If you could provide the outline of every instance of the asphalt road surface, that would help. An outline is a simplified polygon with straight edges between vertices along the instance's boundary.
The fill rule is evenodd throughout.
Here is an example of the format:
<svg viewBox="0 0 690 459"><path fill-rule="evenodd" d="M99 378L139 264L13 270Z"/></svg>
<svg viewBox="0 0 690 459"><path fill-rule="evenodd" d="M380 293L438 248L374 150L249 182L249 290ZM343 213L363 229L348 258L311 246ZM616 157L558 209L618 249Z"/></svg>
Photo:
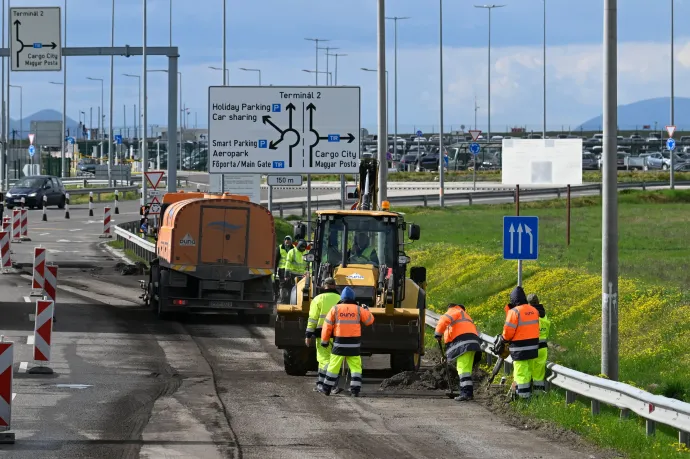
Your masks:
<svg viewBox="0 0 690 459"><path fill-rule="evenodd" d="M447 457L480 458L581 458L583 453L508 425L476 403L459 405L440 394L401 395L380 393L376 387L388 372L375 369L382 359L366 358L363 396L357 400L342 395L327 397L312 391L314 376L290 377L283 372L281 352L274 347L272 328L240 323L235 318L193 317L178 321L161 321L137 302L136 278L112 275L112 263L104 260L99 269L66 269L62 272L50 367L56 372L53 376L31 375L25 371L33 366L28 340L33 326L34 305L23 297L30 292L29 277L13 274L0 277L3 313L0 322L1 333L16 343L13 417L14 445L0 445L1 457L12 458L235 458L434 458Z"/></svg>

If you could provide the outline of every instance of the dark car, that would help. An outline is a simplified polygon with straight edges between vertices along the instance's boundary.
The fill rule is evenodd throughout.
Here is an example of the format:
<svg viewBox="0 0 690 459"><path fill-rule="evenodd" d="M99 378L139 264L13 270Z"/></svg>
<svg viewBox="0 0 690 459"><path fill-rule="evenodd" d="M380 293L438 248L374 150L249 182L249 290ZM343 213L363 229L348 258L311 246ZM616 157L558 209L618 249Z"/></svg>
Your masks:
<svg viewBox="0 0 690 459"><path fill-rule="evenodd" d="M595 170L599 169L598 160L594 154L587 152L582 154L582 166L583 170Z"/></svg>
<svg viewBox="0 0 690 459"><path fill-rule="evenodd" d="M420 157L418 164L419 169L422 171L426 170L427 171L439 170L439 157L438 153L431 153L433 154L428 154Z"/></svg>
<svg viewBox="0 0 690 459"><path fill-rule="evenodd" d="M96 168L96 164L97 164L96 160L89 158L84 158L79 161L77 165L78 172L84 173L95 174Z"/></svg>
<svg viewBox="0 0 690 459"><path fill-rule="evenodd" d="M42 207L43 197L47 196L47 206L55 205L62 209L65 205L66 197L66 190L61 180L54 176L31 176L20 179L6 194L5 197L6 207L9 209L21 205L21 198L25 198L25 206L31 208Z"/></svg>

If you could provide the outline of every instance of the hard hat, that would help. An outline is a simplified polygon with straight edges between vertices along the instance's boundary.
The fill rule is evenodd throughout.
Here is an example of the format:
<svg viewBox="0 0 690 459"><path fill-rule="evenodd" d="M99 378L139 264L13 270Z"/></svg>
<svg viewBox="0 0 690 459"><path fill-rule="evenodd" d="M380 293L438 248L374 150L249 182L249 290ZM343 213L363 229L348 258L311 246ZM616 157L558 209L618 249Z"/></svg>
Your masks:
<svg viewBox="0 0 690 459"><path fill-rule="evenodd" d="M303 240L299 240L297 245L297 249L299 250L306 249L307 245L307 243Z"/></svg>
<svg viewBox="0 0 690 459"><path fill-rule="evenodd" d="M466 309L464 305L460 304L453 303L449 303L447 307L449 309L453 307L459 307L463 309L464 310Z"/></svg>
<svg viewBox="0 0 690 459"><path fill-rule="evenodd" d="M288 235L286 235L284 239L284 241L292 241L292 237Z"/></svg>
<svg viewBox="0 0 690 459"><path fill-rule="evenodd" d="M323 284L324 288L326 286L335 286L336 284L336 282L334 278L332 277L328 277L324 279Z"/></svg>
<svg viewBox="0 0 690 459"><path fill-rule="evenodd" d="M355 300L355 293L353 289L349 287L346 287L342 290L341 295L341 300Z"/></svg>
<svg viewBox="0 0 690 459"><path fill-rule="evenodd" d="M533 293L527 296L527 301L530 305L535 306L537 306L539 303L539 299L537 295Z"/></svg>

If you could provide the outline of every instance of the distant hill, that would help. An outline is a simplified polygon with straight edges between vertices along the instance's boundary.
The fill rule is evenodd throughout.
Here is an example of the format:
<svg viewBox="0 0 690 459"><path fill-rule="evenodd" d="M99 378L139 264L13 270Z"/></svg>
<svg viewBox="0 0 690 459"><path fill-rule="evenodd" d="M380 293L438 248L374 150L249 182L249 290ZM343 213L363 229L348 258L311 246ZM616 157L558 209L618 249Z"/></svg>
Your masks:
<svg viewBox="0 0 690 459"><path fill-rule="evenodd" d="M10 119L10 130L16 130L18 133L23 131L26 137L30 131L31 121L62 121L62 113L51 109L46 109L35 113L23 119L23 124L20 120ZM66 119L66 129L69 129L70 133L76 133L78 128L79 122L72 119L68 116Z"/></svg>
<svg viewBox="0 0 690 459"><path fill-rule="evenodd" d="M648 99L628 104L618 106L618 124L619 130L633 130L637 129L642 130L644 125L649 125L652 130L657 122L657 129L663 129L670 121L670 97L659 98ZM680 97L675 97L675 122L679 130L686 130L690 129L690 98ZM580 126L576 130L591 131L600 131L602 128L602 116L600 115L585 122Z"/></svg>

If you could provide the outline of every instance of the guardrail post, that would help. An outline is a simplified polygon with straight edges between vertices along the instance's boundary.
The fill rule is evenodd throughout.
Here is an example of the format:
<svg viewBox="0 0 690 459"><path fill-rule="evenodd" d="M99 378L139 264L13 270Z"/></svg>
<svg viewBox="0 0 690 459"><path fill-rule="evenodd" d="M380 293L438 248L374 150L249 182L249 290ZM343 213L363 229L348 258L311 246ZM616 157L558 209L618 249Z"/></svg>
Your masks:
<svg viewBox="0 0 690 459"><path fill-rule="evenodd" d="M646 422L646 432L647 436L651 436L655 435L656 425L655 421L647 419Z"/></svg>
<svg viewBox="0 0 690 459"><path fill-rule="evenodd" d="M473 202L473 196L470 192L468 195L468 205L470 205L471 206Z"/></svg>
<svg viewBox="0 0 690 459"><path fill-rule="evenodd" d="M503 370L505 374L510 374L512 371L512 366L510 362L504 361L504 366Z"/></svg>
<svg viewBox="0 0 690 459"><path fill-rule="evenodd" d="M489 352L485 353L486 357L486 363L489 367L490 366L493 364L493 357Z"/></svg>
<svg viewBox="0 0 690 459"><path fill-rule="evenodd" d="M284 210L282 204L279 204L278 206L280 219L284 217Z"/></svg>
<svg viewBox="0 0 690 459"><path fill-rule="evenodd" d="M301 204L301 209L302 217L305 217L306 215L306 204L304 203Z"/></svg>
<svg viewBox="0 0 690 459"><path fill-rule="evenodd" d="M682 431L679 431L679 443L687 447L690 447L690 433Z"/></svg>
<svg viewBox="0 0 690 459"><path fill-rule="evenodd" d="M642 183L642 190L645 191L646 191L646 184L644 180Z"/></svg>
<svg viewBox="0 0 690 459"><path fill-rule="evenodd" d="M83 188L87 188L87 179L83 179Z"/></svg>
<svg viewBox="0 0 690 459"><path fill-rule="evenodd" d="M428 201L427 196L423 196L423 203L424 207L428 207Z"/></svg>
<svg viewBox="0 0 690 459"><path fill-rule="evenodd" d="M630 412L629 410L624 408L620 410L620 419L628 419L630 416Z"/></svg>
<svg viewBox="0 0 690 459"><path fill-rule="evenodd" d="M600 198L603 194L603 186L600 182L599 187Z"/></svg>
<svg viewBox="0 0 690 459"><path fill-rule="evenodd" d="M561 189L559 188L557 188L557 199L561 199Z"/></svg>
<svg viewBox="0 0 690 459"><path fill-rule="evenodd" d="M600 402L597 400L591 400L591 411L592 415L596 415L600 414Z"/></svg>
<svg viewBox="0 0 690 459"><path fill-rule="evenodd" d="M566 390L566 406L575 402L577 398L577 394L574 392Z"/></svg>

